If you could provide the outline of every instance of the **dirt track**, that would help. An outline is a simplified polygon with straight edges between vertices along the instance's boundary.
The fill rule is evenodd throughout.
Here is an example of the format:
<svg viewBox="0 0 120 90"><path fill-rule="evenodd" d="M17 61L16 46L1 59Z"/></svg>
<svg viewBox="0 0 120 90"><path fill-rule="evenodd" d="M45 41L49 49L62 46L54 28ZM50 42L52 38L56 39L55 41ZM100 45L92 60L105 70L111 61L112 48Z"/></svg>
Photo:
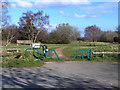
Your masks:
<svg viewBox="0 0 120 90"><path fill-rule="evenodd" d="M65 57L62 51L63 51L64 48L67 48L67 46L63 46L63 47L55 49L55 50L59 57ZM56 56L53 52L53 58L57 57Z"/></svg>

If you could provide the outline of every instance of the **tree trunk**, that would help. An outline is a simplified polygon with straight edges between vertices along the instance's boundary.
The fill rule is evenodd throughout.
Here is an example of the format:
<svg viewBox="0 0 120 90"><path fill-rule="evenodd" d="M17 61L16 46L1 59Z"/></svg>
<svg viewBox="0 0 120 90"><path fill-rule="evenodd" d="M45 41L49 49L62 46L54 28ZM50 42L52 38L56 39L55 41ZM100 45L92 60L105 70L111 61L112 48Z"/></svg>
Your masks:
<svg viewBox="0 0 120 90"><path fill-rule="evenodd" d="M40 29L37 33L36 37L35 35L34 44L36 42L37 38L38 34L39 36L40 31Z"/></svg>
<svg viewBox="0 0 120 90"><path fill-rule="evenodd" d="M12 36L11 38L7 40L6 46L8 46L11 42L15 36Z"/></svg>

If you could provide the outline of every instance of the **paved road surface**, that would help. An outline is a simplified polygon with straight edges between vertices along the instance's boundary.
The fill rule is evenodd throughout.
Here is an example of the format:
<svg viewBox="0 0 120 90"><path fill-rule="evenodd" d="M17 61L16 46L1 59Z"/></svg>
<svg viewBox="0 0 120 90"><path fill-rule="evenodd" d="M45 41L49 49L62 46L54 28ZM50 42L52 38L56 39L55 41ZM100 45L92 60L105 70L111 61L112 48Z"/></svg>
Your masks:
<svg viewBox="0 0 120 90"><path fill-rule="evenodd" d="M65 62L61 62L57 63L57 62L48 63L41 67L23 68L3 68L2 71L2 87L5 88L108 88L106 87L118 88L118 64L116 63L93 63L85 61L69 61Z"/></svg>

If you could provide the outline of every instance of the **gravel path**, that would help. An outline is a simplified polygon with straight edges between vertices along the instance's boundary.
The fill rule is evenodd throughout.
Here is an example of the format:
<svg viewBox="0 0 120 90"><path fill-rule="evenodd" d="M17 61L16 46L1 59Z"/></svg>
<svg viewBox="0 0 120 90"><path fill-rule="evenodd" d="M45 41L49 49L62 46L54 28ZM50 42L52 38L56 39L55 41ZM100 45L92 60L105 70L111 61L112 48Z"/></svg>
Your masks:
<svg viewBox="0 0 120 90"><path fill-rule="evenodd" d="M111 87L118 88L118 64L116 63L93 63L86 61L68 61L64 62L47 62L44 66L40 67L24 68L3 68L2 71L2 87L5 88L104 88Z"/></svg>

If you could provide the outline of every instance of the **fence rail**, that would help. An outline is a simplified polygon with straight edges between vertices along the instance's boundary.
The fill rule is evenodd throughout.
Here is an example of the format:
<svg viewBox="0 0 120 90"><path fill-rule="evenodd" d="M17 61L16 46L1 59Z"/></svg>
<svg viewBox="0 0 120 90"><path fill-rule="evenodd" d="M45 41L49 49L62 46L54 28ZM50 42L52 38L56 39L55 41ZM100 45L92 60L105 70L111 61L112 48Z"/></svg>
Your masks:
<svg viewBox="0 0 120 90"><path fill-rule="evenodd" d="M93 54L120 54L120 52L93 52Z"/></svg>

